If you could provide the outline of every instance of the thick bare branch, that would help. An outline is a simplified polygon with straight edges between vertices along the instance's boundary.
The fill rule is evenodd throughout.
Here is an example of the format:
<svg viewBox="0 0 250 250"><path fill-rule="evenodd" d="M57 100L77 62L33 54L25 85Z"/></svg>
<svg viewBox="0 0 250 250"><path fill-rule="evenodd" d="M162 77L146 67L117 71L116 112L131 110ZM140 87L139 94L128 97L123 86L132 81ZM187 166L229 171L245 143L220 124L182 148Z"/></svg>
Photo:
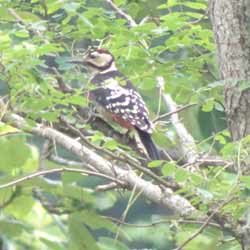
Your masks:
<svg viewBox="0 0 250 250"><path fill-rule="evenodd" d="M189 201L178 195L174 194L172 190L168 188L163 188L142 179L136 175L134 171L130 170L125 170L113 165L105 159L73 139L51 128L38 124L34 127L30 127L23 118L15 114L7 114L3 117L3 121L9 123L15 127L36 135L38 135L44 138L49 139L57 143L77 156L83 161L85 165L88 164L95 168L97 172L106 176L110 176L120 182L123 182L130 190L136 185L136 190L141 192L145 197L153 202L160 204L175 211L181 215L191 216L189 215L197 210L191 205Z"/></svg>
<svg viewBox="0 0 250 250"><path fill-rule="evenodd" d="M196 159L199 157L194 139L189 133L185 127L181 122L177 113L172 113L171 118L170 118L173 125L179 138L183 153L187 159L188 163L195 163ZM170 112L176 111L177 107L177 106L170 95L166 94L163 95L163 100L170 110Z"/></svg>

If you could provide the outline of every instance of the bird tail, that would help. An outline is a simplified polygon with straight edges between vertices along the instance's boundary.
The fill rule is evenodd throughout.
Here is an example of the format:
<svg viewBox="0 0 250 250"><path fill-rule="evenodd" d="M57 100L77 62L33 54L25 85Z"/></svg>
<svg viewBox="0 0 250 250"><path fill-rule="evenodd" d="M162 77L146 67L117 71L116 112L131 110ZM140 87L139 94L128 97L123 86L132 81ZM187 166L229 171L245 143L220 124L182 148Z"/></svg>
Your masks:
<svg viewBox="0 0 250 250"><path fill-rule="evenodd" d="M148 133L139 129L140 128L136 128L137 131L139 135L140 139L146 150L149 156L152 160L161 160L160 153L152 139L151 135Z"/></svg>

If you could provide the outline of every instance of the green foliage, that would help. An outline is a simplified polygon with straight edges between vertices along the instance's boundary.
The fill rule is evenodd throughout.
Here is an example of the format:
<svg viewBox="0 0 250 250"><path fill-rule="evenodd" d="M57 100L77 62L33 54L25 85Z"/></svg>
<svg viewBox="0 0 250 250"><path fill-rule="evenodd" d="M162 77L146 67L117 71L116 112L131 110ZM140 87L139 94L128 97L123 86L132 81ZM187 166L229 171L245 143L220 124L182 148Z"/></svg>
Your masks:
<svg viewBox="0 0 250 250"><path fill-rule="evenodd" d="M31 153L29 147L24 143L25 138L24 137L16 136L11 136L10 138L2 137L0 139L0 145L1 149L0 158L0 167L1 171L7 172L11 172L14 170L18 171L19 166L24 166L27 160L31 157ZM19 146L18 150L15 149L18 144Z"/></svg>
<svg viewBox="0 0 250 250"><path fill-rule="evenodd" d="M73 114L77 106L85 107L89 104L84 92L90 87L88 76L78 68L67 62L70 57L84 51L90 45L101 44L112 52L116 58L118 68L130 78L142 94L149 107L152 118L156 118L159 106L161 114L169 112L160 101L156 77L161 76L165 79L164 93L169 93L178 104L198 103L197 107L185 112L183 119L193 137L201 142L197 145L200 151L210 150L218 153L225 159L236 160L249 164L248 160L249 137L238 143L228 143L228 131L225 131L222 88L224 83L217 81L216 76L213 36L206 12L208 2L204 0L145 0L141 1L119 0L114 1L117 6L131 16L139 25L135 27L129 27L128 22L114 12L104 1L80 0L32 0L28 1L12 0L0 0L0 96L9 91L12 111L22 113L31 126L38 120L52 126L62 115L73 123L77 120ZM39 249L104 250L141 248L164 249L171 249L188 238L198 229L198 225L181 225L173 220L168 223L146 228L127 227L122 225L118 228L111 220L101 215L120 216L127 198L127 194L115 192L95 193L92 188L101 183L99 179L80 175L75 173L64 173L59 176L53 175L45 178L39 177L20 183L15 187L0 189L0 205L2 212L0 218L0 237L6 249ZM224 167L212 167L200 173L191 173L186 169L178 167L178 162L153 161L147 166L153 170L159 170L164 177L172 177L184 187L176 192L185 195L190 194L192 203L200 208L201 212L208 213L208 206L233 194L240 198L224 208L223 213L232 215L235 222L243 216L249 205L249 176L238 176L225 172ZM0 124L0 185L39 170L39 156L38 149L43 143L42 139L33 137L4 124ZM210 227L185 249L222 249L239 248L235 241L226 242L228 236L221 230ZM131 150L99 132L94 131L82 121L75 126L89 132L90 142L113 152L122 151L130 155ZM129 212L128 220L132 222L150 223L155 221L152 214L160 212L163 218L167 212L155 209L149 210L150 205L141 199ZM174 130L165 118L156 125L154 140L165 149L178 145ZM64 93L57 87L61 77L66 84L77 90L73 93ZM63 167L48 160L44 162L48 168ZM58 147L58 154L71 158L68 154ZM219 113L223 119L210 119ZM240 86L243 90L248 83L242 82ZM57 69L56 73L52 70L53 66Z"/></svg>
<svg viewBox="0 0 250 250"><path fill-rule="evenodd" d="M99 249L94 239L86 228L79 219L79 216L75 215L71 215L69 218L68 222L69 224L69 237L70 235L69 249L76 250L74 249L81 250L85 250L90 249L97 250Z"/></svg>
<svg viewBox="0 0 250 250"><path fill-rule="evenodd" d="M188 249L193 250L201 248L206 249L218 249L218 242L222 236L217 229L210 228L206 230L205 231L202 235L200 235L195 239L188 245ZM178 235L178 241L183 242L187 237L187 236L191 237L192 234L196 232L199 228L199 226L190 224L189 225L181 226L183 227L179 228L180 232Z"/></svg>

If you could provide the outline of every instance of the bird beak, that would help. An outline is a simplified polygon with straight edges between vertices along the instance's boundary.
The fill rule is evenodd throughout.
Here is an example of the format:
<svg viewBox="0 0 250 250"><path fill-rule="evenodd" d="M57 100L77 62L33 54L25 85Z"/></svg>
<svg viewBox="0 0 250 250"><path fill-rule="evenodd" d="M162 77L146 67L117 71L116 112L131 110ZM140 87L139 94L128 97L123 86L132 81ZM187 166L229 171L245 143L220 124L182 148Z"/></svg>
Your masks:
<svg viewBox="0 0 250 250"><path fill-rule="evenodd" d="M84 65L85 63L83 59L77 58L73 58L68 61L70 63L76 64L80 64Z"/></svg>

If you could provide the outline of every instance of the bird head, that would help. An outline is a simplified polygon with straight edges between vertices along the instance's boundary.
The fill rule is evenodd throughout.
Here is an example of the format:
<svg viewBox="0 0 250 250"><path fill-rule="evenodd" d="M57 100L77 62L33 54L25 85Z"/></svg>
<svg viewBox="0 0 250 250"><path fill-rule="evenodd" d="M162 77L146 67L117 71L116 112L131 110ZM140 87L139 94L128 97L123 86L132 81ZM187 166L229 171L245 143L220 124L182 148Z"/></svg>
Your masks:
<svg viewBox="0 0 250 250"><path fill-rule="evenodd" d="M72 63L81 64L87 67L88 70L92 73L97 73L110 70L115 69L114 58L112 54L105 49L94 49L96 50L90 49L92 50L88 50L82 59L73 59L69 61Z"/></svg>

